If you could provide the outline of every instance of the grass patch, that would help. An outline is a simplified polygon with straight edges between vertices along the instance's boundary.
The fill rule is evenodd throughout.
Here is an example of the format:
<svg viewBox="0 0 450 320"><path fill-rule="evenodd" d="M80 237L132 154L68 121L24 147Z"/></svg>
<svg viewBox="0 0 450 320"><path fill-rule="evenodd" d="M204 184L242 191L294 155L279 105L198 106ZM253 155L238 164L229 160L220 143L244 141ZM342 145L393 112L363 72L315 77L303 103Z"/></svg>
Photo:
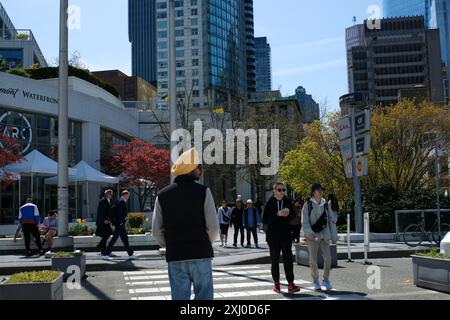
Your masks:
<svg viewBox="0 0 450 320"><path fill-rule="evenodd" d="M445 254L441 254L439 250L440 249L434 248L427 252L421 252L416 254L417 256L426 257L436 258L441 259L445 259L450 260L450 253Z"/></svg>
<svg viewBox="0 0 450 320"><path fill-rule="evenodd" d="M84 256L86 254L82 251L79 251L75 252L58 252L52 257L57 258L68 258Z"/></svg>
<svg viewBox="0 0 450 320"><path fill-rule="evenodd" d="M47 283L52 282L59 277L61 273L57 271L52 271L44 270L46 271L25 272L12 275L10 279L5 282L6 284L29 283Z"/></svg>

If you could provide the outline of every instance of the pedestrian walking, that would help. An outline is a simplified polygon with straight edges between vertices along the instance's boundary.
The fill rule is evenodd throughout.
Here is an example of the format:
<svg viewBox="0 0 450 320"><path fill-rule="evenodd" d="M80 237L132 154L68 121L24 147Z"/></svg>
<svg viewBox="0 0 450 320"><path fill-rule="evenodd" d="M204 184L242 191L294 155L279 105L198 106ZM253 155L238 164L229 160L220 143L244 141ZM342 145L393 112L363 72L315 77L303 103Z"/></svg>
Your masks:
<svg viewBox="0 0 450 320"><path fill-rule="evenodd" d="M122 192L122 196L115 206L111 208L112 213L111 214L113 224L115 229L114 230L113 236L108 245L105 251L104 260L112 260L111 253L112 253L112 249L119 237L124 245L130 259L135 259L134 252L129 245L129 241L127 232L126 228L128 220L128 208L127 203L130 197L130 192L126 190Z"/></svg>
<svg viewBox="0 0 450 320"><path fill-rule="evenodd" d="M304 202L301 198L297 198L294 202L293 207L294 205L294 217L290 222L291 226L292 238L292 242L297 243L301 242L300 241L301 223L301 211L303 207L304 203Z"/></svg>
<svg viewBox="0 0 450 320"><path fill-rule="evenodd" d="M212 269L212 260L214 256L213 244L217 238L219 230L219 223L215 207L215 203L210 189L198 183L203 173L203 169L200 163L198 153L194 148L181 155L172 168L172 174L176 177L173 183L159 192L155 205L155 210L152 225L153 236L160 246L166 248L166 260L168 264L168 269L172 300L190 300L192 285L194 289L195 300L212 300L214 296Z"/></svg>
<svg viewBox="0 0 450 320"><path fill-rule="evenodd" d="M247 236L247 248L251 248L251 236L253 235L254 240L256 248L259 248L258 241L258 234L257 230L260 226L261 221L260 220L260 215L257 210L257 209L253 207L253 202L250 198L247 202L247 207L244 211L243 218L243 225L246 230Z"/></svg>
<svg viewBox="0 0 450 320"><path fill-rule="evenodd" d="M221 240L221 246L223 247L227 247L228 245L228 233L231 220L231 216L232 212L231 208L229 208L226 201L222 201L222 205L218 210L218 217L220 226L221 234L220 236Z"/></svg>
<svg viewBox="0 0 450 320"><path fill-rule="evenodd" d="M237 247L237 243L240 232L240 241L241 247L244 247L244 238L245 240L243 221L244 207L241 199L238 198L235 203L235 206L232 211L232 216L231 220L234 227L234 240L233 245L236 249Z"/></svg>
<svg viewBox="0 0 450 320"><path fill-rule="evenodd" d="M328 206L330 210L331 214L330 224L329 224L331 235L331 243L336 244L339 237L338 234L337 225L339 214L340 209L338 200L335 194L331 193L333 194L329 194L328 199Z"/></svg>
<svg viewBox="0 0 450 320"><path fill-rule="evenodd" d="M337 238L331 233L330 224L332 217L331 211L327 202L323 197L324 188L318 183L312 185L311 192L311 199L304 204L302 212L302 229L308 243L309 251L309 261L311 270L311 274L314 284L314 290L322 290L321 284L319 280L319 272L317 262L319 247L321 250L323 255L324 265L324 272L322 285L328 290L332 290L333 288L330 278L331 262L330 241L337 241Z"/></svg>
<svg viewBox="0 0 450 320"><path fill-rule="evenodd" d="M291 227L290 221L295 217L295 212L290 199L285 195L286 191L286 186L282 183L276 183L273 188L274 195L269 199L264 208L263 221L267 226L266 239L270 249L271 265L272 276L274 283L274 292L281 293L280 276L279 266L280 262L280 251L283 255L283 262L286 279L288 282L288 293L291 294L301 291L299 287L295 285L294 281L293 262L292 248Z"/></svg>
<svg viewBox="0 0 450 320"><path fill-rule="evenodd" d="M104 196L99 202L97 210L96 225L96 235L102 239L97 246L100 252L101 256L105 256L106 254L107 241L112 234L112 230L110 222L111 210L113 202L112 203L113 194L113 190L109 189L105 191Z"/></svg>
<svg viewBox="0 0 450 320"><path fill-rule="evenodd" d="M40 225L40 216L38 208L34 203L33 205L33 199L28 198L25 205L22 206L19 210L19 216L18 216L20 223L22 226L22 231L24 236L26 252L26 256L29 257L32 255L30 248L31 236L33 236L38 249L39 255L44 255L44 253L40 239L40 234L38 228L39 223Z"/></svg>

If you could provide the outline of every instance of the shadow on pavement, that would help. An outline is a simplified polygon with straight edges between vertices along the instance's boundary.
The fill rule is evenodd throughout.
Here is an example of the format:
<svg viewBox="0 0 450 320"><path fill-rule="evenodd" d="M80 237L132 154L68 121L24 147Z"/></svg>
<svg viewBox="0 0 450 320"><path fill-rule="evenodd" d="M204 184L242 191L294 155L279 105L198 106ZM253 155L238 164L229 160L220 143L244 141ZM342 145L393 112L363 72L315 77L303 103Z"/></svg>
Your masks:
<svg viewBox="0 0 450 320"><path fill-rule="evenodd" d="M112 298L110 297L97 287L91 283L89 282L89 278L83 280L81 286L87 291L100 300L112 300Z"/></svg>

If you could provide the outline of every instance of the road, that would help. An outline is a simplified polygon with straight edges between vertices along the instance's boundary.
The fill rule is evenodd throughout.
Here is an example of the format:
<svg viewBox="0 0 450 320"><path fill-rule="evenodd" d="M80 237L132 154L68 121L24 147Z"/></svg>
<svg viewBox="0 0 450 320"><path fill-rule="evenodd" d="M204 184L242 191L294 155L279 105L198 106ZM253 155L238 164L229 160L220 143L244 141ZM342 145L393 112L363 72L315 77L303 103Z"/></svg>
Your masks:
<svg viewBox="0 0 450 320"><path fill-rule="evenodd" d="M410 257L401 259L386 259L372 260L373 266L364 266L360 260L350 264L341 260L338 268L333 269L331 277L336 290L329 292L315 292L312 288L311 279L309 275L309 268L295 265L294 270L296 277L296 282L302 289L299 294L291 295L284 293L280 295L273 292L270 265L261 264L238 266L214 266L215 299L220 300L362 300L450 300L450 295L414 287L412 280L412 263ZM148 262L145 266L140 262L138 271L110 271L88 272L88 278L83 280L81 290L69 290L65 285L64 298L70 300L170 300L170 287L166 268L164 264ZM282 291L287 292L287 285L282 271ZM380 285L379 289L374 287Z"/></svg>

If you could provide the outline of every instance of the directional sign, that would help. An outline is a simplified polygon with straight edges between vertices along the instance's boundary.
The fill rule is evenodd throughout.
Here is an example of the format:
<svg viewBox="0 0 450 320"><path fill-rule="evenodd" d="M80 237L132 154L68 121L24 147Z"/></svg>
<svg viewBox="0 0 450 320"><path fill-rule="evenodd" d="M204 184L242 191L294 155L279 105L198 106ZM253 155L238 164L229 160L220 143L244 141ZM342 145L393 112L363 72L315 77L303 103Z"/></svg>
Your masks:
<svg viewBox="0 0 450 320"><path fill-rule="evenodd" d="M366 157L361 157L357 159L356 167L357 171L357 176L360 177L368 175L368 158ZM353 178L352 160L347 160L344 165L347 178Z"/></svg>
<svg viewBox="0 0 450 320"><path fill-rule="evenodd" d="M339 136L340 140L345 140L351 137L351 126L350 117L345 117L338 120L338 124Z"/></svg>
<svg viewBox="0 0 450 320"><path fill-rule="evenodd" d="M370 153L370 134L365 134L367 135L360 136L356 138L356 156L359 156ZM352 140L351 138L341 142L341 150L342 158L345 159L351 159L352 157Z"/></svg>
<svg viewBox="0 0 450 320"><path fill-rule="evenodd" d="M355 117L355 131L356 135L369 131L370 131L371 127L371 114L369 109L368 109L356 114Z"/></svg>

